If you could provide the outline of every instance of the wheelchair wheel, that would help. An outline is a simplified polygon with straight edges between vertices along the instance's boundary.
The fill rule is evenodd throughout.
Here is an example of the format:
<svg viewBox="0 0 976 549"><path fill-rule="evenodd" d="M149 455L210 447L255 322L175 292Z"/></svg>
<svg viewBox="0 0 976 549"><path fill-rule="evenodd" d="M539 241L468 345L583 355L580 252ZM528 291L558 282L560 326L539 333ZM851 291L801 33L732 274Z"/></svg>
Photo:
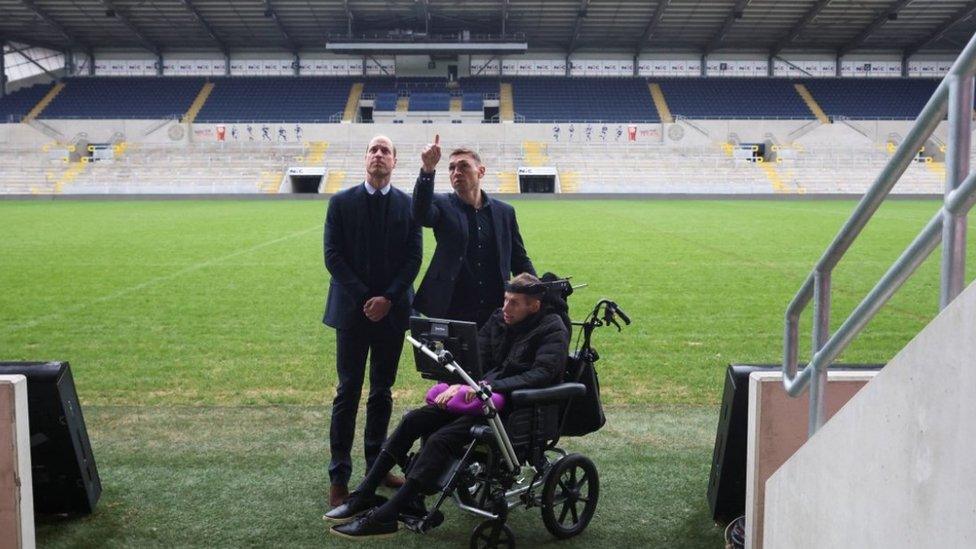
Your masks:
<svg viewBox="0 0 976 549"><path fill-rule="evenodd" d="M580 534L587 526L592 518L596 508L599 496L599 477L595 466L591 460L579 454L570 454L554 463L547 476L541 498L543 520L548 531L557 538L564 539Z"/></svg>
<svg viewBox="0 0 976 549"><path fill-rule="evenodd" d="M473 530L470 540L470 549L488 549L503 548L514 549L515 545L514 538L514 534L510 528L502 522L497 520L489 520L483 522Z"/></svg>

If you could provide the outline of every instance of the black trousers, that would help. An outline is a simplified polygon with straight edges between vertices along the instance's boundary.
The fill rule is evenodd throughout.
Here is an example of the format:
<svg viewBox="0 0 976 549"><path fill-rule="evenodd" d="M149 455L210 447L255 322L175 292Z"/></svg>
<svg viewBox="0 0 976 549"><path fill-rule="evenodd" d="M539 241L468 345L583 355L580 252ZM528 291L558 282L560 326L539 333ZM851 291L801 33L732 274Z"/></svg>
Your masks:
<svg viewBox="0 0 976 549"><path fill-rule="evenodd" d="M472 439L470 432L471 426L486 422L483 418L474 416L460 416L432 405L427 405L407 413L386 442L384 449L392 455L402 467L406 464L408 452L416 441L422 438L427 438L407 473L407 478L418 481L427 493L435 491L437 481L445 471L452 458L460 458L465 447Z"/></svg>
<svg viewBox="0 0 976 549"><path fill-rule="evenodd" d="M381 449L386 436L392 411L392 396L391 389L395 381L398 365L404 342L403 331L394 327L389 317L375 324L364 317L362 324L351 329L336 330L337 345L336 350L338 381L337 391L332 407L330 434L330 453L329 475L332 484L348 484L352 473L351 451L355 434L356 417L365 377L367 354L369 355L369 392L366 407L366 417L364 439L364 448L367 471L371 466Z"/></svg>

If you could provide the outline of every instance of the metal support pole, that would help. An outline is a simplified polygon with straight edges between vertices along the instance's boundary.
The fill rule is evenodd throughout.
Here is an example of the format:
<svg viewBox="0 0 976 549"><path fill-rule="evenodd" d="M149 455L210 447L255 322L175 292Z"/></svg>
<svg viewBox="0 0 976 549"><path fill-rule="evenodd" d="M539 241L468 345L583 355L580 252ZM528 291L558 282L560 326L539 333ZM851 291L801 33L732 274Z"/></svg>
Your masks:
<svg viewBox="0 0 976 549"><path fill-rule="evenodd" d="M95 67L95 55L93 50L89 48L88 52L88 60L89 58L88 67L88 76L95 76L96 72Z"/></svg>
<svg viewBox="0 0 976 549"><path fill-rule="evenodd" d="M5 56L6 42L0 40L0 98L6 97L6 85L7 79L6 75Z"/></svg>
<svg viewBox="0 0 976 549"><path fill-rule="evenodd" d="M830 271L817 271L814 276L814 301L812 337L813 350L811 354L815 355L824 346L830 335L829 323L831 299L830 291L831 275ZM828 364L815 370L810 381L808 428L808 436L812 436L824 424L824 406L827 378Z"/></svg>
<svg viewBox="0 0 976 549"><path fill-rule="evenodd" d="M835 59L835 77L841 77L842 75L842 64L841 57L839 54Z"/></svg>
<svg viewBox="0 0 976 549"><path fill-rule="evenodd" d="M707 56L703 53L700 58L700 76L703 77L707 76Z"/></svg>
<svg viewBox="0 0 976 549"><path fill-rule="evenodd" d="M950 74L948 103L949 119L949 136L946 154L946 171L945 194L947 200L951 192L957 188L970 171L970 139L972 128L974 85L974 77ZM963 289L965 274L967 215L947 212L943 226L941 273L940 310L945 308Z"/></svg>
<svg viewBox="0 0 976 549"><path fill-rule="evenodd" d="M767 57L767 76L770 77L774 77L774 59L771 55Z"/></svg>
<svg viewBox="0 0 976 549"><path fill-rule="evenodd" d="M70 48L63 50L64 62L64 66L65 76L69 77L74 75L75 71L74 62L74 55L71 49Z"/></svg>

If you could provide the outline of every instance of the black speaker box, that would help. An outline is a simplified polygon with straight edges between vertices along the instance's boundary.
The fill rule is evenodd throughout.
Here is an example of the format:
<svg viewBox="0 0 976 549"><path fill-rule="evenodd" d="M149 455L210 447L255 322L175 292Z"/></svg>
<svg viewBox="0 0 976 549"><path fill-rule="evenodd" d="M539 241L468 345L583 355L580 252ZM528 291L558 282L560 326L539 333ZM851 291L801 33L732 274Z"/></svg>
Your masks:
<svg viewBox="0 0 976 549"><path fill-rule="evenodd" d="M713 519L720 524L726 524L745 513L747 441L749 390L748 384L750 373L758 371L780 371L783 366L768 364L746 364L742 365L729 365L726 372L724 389L713 453L712 465L707 492L708 500ZM851 371L861 370L876 371L882 368L883 364L850 364L833 366L829 370ZM798 368L802 370L806 364L800 364ZM800 397L806 401L806 393Z"/></svg>
<svg viewBox="0 0 976 549"><path fill-rule="evenodd" d="M27 377L28 404L30 432L34 509L36 514L91 514L101 493L101 485L70 368L68 362L0 362L0 375L23 375Z"/></svg>

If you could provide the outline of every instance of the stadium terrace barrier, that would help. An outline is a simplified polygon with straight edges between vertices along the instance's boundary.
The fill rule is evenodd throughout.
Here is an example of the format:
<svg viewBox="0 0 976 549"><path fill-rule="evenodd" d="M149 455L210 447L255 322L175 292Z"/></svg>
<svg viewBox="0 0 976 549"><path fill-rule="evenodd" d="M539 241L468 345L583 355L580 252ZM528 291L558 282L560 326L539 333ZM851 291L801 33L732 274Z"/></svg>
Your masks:
<svg viewBox="0 0 976 549"><path fill-rule="evenodd" d="M976 68L976 35L974 35L926 104L910 130L790 303L785 314L783 367L784 387L790 396L797 397L810 385L808 436L814 435L824 422L824 394L828 368L942 240L943 246L941 276L940 309L944 309L962 290L964 275L967 214L976 201L976 174L970 174L970 142ZM833 335L829 334L831 275L833 270L947 113L949 117L949 136L946 154L946 176L944 204L870 292L853 311ZM798 374L798 318L812 298L814 302L812 339L813 356L806 367Z"/></svg>

